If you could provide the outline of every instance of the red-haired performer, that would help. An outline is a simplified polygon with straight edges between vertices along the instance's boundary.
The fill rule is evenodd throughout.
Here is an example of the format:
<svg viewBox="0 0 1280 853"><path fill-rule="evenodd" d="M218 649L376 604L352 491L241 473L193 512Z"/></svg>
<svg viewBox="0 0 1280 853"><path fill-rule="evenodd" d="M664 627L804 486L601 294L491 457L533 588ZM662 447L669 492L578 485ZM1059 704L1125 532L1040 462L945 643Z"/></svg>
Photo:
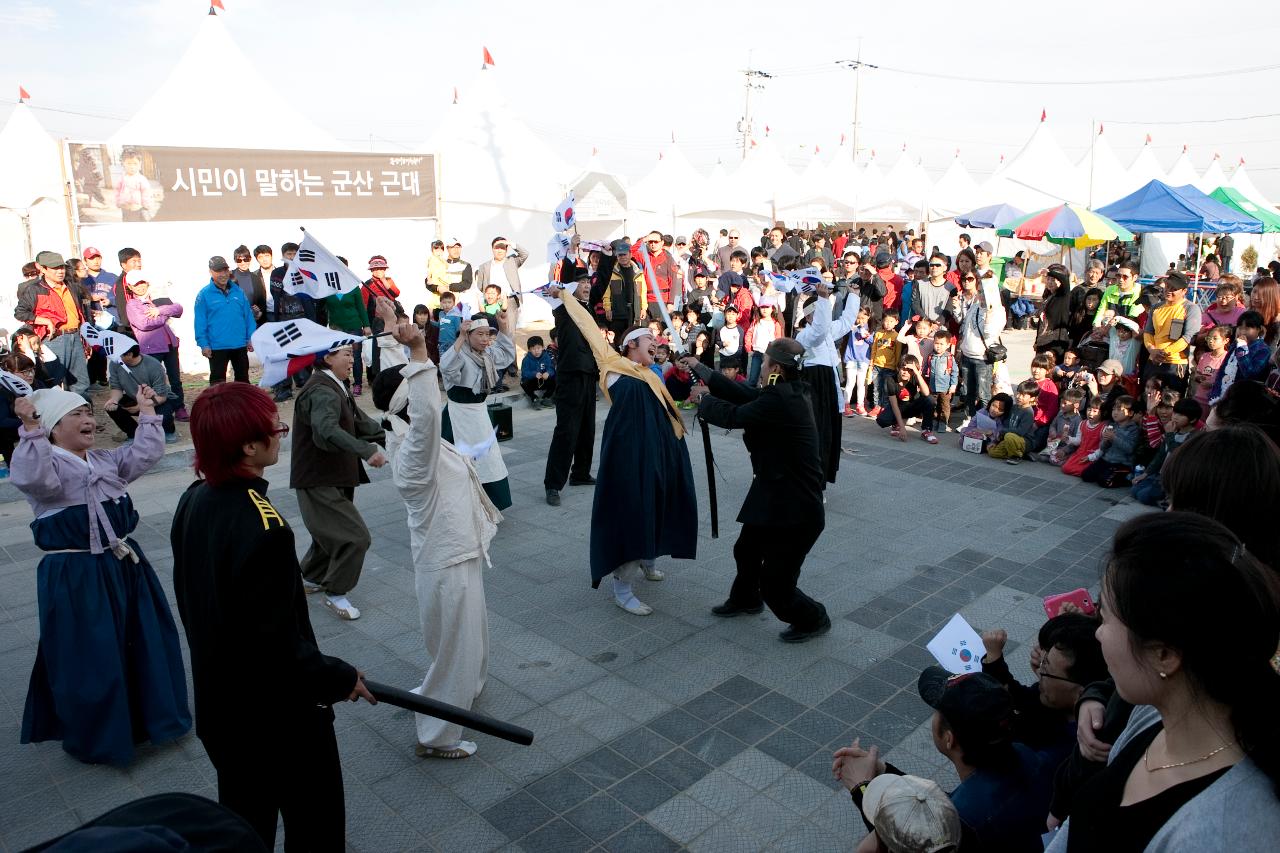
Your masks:
<svg viewBox="0 0 1280 853"><path fill-rule="evenodd" d="M277 462L282 438L289 433L267 392L244 383L223 383L205 390L190 410L198 479L180 499L171 530L176 601L189 643L195 698L196 730L218 774L219 802L248 820L269 848L273 848L278 814L283 816L287 850L344 850L344 791L330 705L343 700L372 699L354 666L319 652L308 615L292 529L266 497L265 469Z"/></svg>
<svg viewBox="0 0 1280 853"><path fill-rule="evenodd" d="M410 348L409 364L383 369L373 383L374 402L384 413L384 424L393 437L392 471L396 485L404 500L411 539L413 568L424 640L432 662L421 685L414 693L469 709L482 690L487 676L488 631L483 571L489 565L488 548L502 517L485 490L474 461L441 438L442 403L438 388L436 366L429 361L422 330L406 320L397 324L390 300L378 299L378 315L399 343ZM448 759L464 759L476 751L476 743L462 739L463 727L432 717L416 714L418 756Z"/></svg>
<svg viewBox="0 0 1280 853"><path fill-rule="evenodd" d="M162 586L137 542L130 537L139 520L126 487L162 458L164 443L153 391L144 384L138 388L139 423L133 445L115 450L96 449L93 408L80 395L59 389L43 389L14 401L14 412L22 422L11 464L11 481L25 496L36 518L31 525L37 547L45 552L37 569L40 638L23 714L22 743L61 740L65 751L82 762L127 765L133 758L135 741L146 739L160 743L178 738L190 729L185 677L176 628Z"/></svg>

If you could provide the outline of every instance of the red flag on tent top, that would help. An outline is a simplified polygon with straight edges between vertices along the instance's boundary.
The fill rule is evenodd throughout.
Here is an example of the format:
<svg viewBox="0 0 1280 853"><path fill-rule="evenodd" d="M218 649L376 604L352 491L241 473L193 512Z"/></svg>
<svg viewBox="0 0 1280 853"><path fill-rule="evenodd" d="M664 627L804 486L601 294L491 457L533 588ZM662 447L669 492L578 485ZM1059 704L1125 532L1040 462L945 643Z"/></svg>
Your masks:
<svg viewBox="0 0 1280 853"><path fill-rule="evenodd" d="M221 0L210 0L211 3L208 14L211 16L216 16L217 12L214 10L220 10L225 12L225 8Z"/></svg>
<svg viewBox="0 0 1280 853"><path fill-rule="evenodd" d="M19 88L19 101L24 102L31 97L25 88L20 85Z"/></svg>
<svg viewBox="0 0 1280 853"><path fill-rule="evenodd" d="M765 127L765 131L767 137L769 135L771 128L767 125Z"/></svg>
<svg viewBox="0 0 1280 853"><path fill-rule="evenodd" d="M1241 158L1240 156L1238 166L1239 166L1243 167L1245 164L1245 160L1242 156Z"/></svg>
<svg viewBox="0 0 1280 853"><path fill-rule="evenodd" d="M483 47L483 67L494 66L495 64L492 56L487 47Z"/></svg>
<svg viewBox="0 0 1280 853"><path fill-rule="evenodd" d="M960 149L956 147L954 155L957 159L960 155Z"/></svg>
<svg viewBox="0 0 1280 853"><path fill-rule="evenodd" d="M1221 156L1219 152L1215 152L1214 155L1213 160L1217 160L1221 159Z"/></svg>
<svg viewBox="0 0 1280 853"><path fill-rule="evenodd" d="M846 140L846 136L843 132L840 137L840 145L842 146L845 144Z"/></svg>
<svg viewBox="0 0 1280 853"><path fill-rule="evenodd" d="M814 149L814 154L815 156L819 154L820 150L819 146L815 144Z"/></svg>
<svg viewBox="0 0 1280 853"><path fill-rule="evenodd" d="M1103 134L1104 130L1104 124L1100 122L1099 125L1098 135L1100 136Z"/></svg>
<svg viewBox="0 0 1280 853"><path fill-rule="evenodd" d="M1184 144L1182 148L1182 154L1186 154L1188 150L1188 145L1184 143Z"/></svg>
<svg viewBox="0 0 1280 853"><path fill-rule="evenodd" d="M906 153L907 148L907 144L904 142L902 146L902 152Z"/></svg>
<svg viewBox="0 0 1280 853"><path fill-rule="evenodd" d="M594 146L593 145L592 151L592 155L593 157L598 155L598 147Z"/></svg>
<svg viewBox="0 0 1280 853"><path fill-rule="evenodd" d="M453 98L452 102L454 105L458 104L458 91L456 85L453 89Z"/></svg>
<svg viewBox="0 0 1280 853"><path fill-rule="evenodd" d="M750 142L750 147L754 149L754 148L758 147L758 144L756 140L752 139Z"/></svg>
<svg viewBox="0 0 1280 853"><path fill-rule="evenodd" d="M671 143L675 145L675 135L673 129L670 134L671 138Z"/></svg>
<svg viewBox="0 0 1280 853"><path fill-rule="evenodd" d="M1150 143L1151 145L1152 139L1151 134L1147 133L1145 139L1145 144L1149 145Z"/></svg>
<svg viewBox="0 0 1280 853"><path fill-rule="evenodd" d="M1047 111L1044 109L1042 109L1042 113L1040 119L1041 123L1042 122L1046 121L1047 115Z"/></svg>

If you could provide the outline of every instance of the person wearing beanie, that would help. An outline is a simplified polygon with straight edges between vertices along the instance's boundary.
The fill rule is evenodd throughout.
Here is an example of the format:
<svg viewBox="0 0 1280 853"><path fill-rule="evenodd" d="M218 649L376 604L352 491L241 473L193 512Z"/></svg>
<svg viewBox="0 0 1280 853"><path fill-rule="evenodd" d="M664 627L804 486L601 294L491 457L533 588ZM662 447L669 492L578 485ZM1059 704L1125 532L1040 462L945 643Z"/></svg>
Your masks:
<svg viewBox="0 0 1280 853"><path fill-rule="evenodd" d="M369 261L370 278L363 283L362 294L371 332L375 336L383 331L381 321L377 319L374 313L374 306L378 298L387 298L394 302L400 294L400 290L387 271L388 263L383 255L374 255ZM370 358L367 373L369 382L372 382L381 368L383 347L379 346L380 340L368 342ZM443 244L439 251L443 256Z"/></svg>
<svg viewBox="0 0 1280 853"><path fill-rule="evenodd" d="M488 496L472 457L441 437L442 403L438 390L436 366L429 360L423 335L411 322L394 323L387 300L379 300L375 309L397 342L410 350L408 365L384 370L373 383L373 395L395 444L391 464L393 479L406 505L421 625L430 664L422 683L414 693L469 710L485 685L489 644L483 572L489 565L489 546L503 517ZM477 743L463 739L463 727L429 716L415 715L417 754L422 757L459 760L475 753Z"/></svg>
<svg viewBox="0 0 1280 853"><path fill-rule="evenodd" d="M385 431L358 407L348 387L356 357L350 344L315 354L313 374L298 396L295 404L289 486L297 491L300 516L313 541L301 563L304 589L308 594L324 592L326 607L342 620L355 620L361 612L346 596L358 583L365 555L371 543L370 533L354 503L355 487L370 482L361 460L376 468L385 465Z"/></svg>
<svg viewBox="0 0 1280 853"><path fill-rule="evenodd" d="M1186 298L1188 283L1186 276L1175 270L1167 274L1161 283L1165 300L1148 312L1143 330L1143 340L1148 356L1142 379L1155 375L1165 377L1167 387L1172 387L1181 392L1185 391L1189 370L1189 355L1192 338L1201 330L1202 313L1198 304Z"/></svg>
<svg viewBox="0 0 1280 853"><path fill-rule="evenodd" d="M23 716L21 738L23 743L61 740L64 751L81 762L127 766L133 759L137 742L165 743L183 736L191 727L184 667L176 627L165 594L140 545L130 536L139 520L126 487L153 467L165 453L160 417L155 414L153 390L143 384L137 389L138 425L134 444L115 450L96 449L93 409L77 394L59 389L43 389L15 400L14 410L21 422L9 478L31 505L35 542L45 553L37 569L40 638Z"/></svg>
<svg viewBox="0 0 1280 853"><path fill-rule="evenodd" d="M1069 271L1062 264L1050 264L1046 271L1045 290L1039 313L1041 317L1035 341L1036 353L1052 352L1056 362L1061 364L1064 352L1075 343L1071 339L1072 311L1072 291Z"/></svg>
<svg viewBox="0 0 1280 853"><path fill-rule="evenodd" d="M448 400L443 417L442 434L446 440L488 449L475 461L476 469L490 499L500 511L512 506L508 472L497 444L492 440L494 430L486 404L487 398L501 382L504 371L515 362L515 348L512 334L515 320L513 309L504 308L492 316L479 312L463 323L454 345L441 354L440 371Z"/></svg>
<svg viewBox="0 0 1280 853"><path fill-rule="evenodd" d="M805 346L791 338L777 338L766 347L761 387L757 388L728 380L689 355L682 364L705 384L693 388L689 399L699 401L698 416L709 424L742 431L754 475L737 519L743 527L733 549L737 572L726 602L711 609L719 618L759 613L765 604L788 627L778 635L784 643L801 643L828 632L832 624L824 606L803 593L797 585L803 561L825 527L823 496L825 480L811 387L802 375Z"/></svg>

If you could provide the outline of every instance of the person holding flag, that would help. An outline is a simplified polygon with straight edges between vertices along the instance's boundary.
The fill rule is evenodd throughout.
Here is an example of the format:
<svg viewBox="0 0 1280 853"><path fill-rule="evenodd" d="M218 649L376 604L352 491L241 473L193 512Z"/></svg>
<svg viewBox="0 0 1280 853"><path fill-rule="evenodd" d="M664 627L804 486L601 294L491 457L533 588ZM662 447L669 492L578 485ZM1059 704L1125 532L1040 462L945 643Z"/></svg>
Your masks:
<svg viewBox="0 0 1280 853"><path fill-rule="evenodd" d="M467 709L481 693L487 677L488 630L483 573L490 564L488 548L503 517L490 499L471 456L441 436L442 405L437 383L437 368L429 359L423 332L408 320L397 322L391 302L379 298L376 313L399 344L409 347L409 364L384 369L372 383L372 392L394 447L391 463L393 478L406 506L421 624L430 666L416 694ZM416 715L416 753L423 758L462 759L476 753L476 743L462 739L462 726L422 714Z"/></svg>
<svg viewBox="0 0 1280 853"><path fill-rule="evenodd" d="M635 615L649 615L653 608L637 599L631 584L643 577L652 581L662 580L665 574L652 566L657 556L668 555L678 559L696 559L697 519L692 469L685 440L685 425L661 378L652 369L656 342L648 328L634 328L621 338L620 353L610 350L587 309L574 297L563 299L564 288L551 284L547 295L562 302L566 313L590 347L600 374L600 385L611 406L603 431L591 522L590 566L593 589L611 574L615 605Z"/></svg>

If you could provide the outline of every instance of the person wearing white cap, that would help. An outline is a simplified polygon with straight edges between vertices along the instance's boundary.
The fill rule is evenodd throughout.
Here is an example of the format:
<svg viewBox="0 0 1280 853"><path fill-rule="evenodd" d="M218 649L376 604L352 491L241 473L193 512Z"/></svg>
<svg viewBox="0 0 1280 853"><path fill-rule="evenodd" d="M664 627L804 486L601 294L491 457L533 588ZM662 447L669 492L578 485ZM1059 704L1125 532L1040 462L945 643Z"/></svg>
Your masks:
<svg viewBox="0 0 1280 853"><path fill-rule="evenodd" d="M150 387L137 388L138 424L134 444L115 450L95 449L95 421L91 406L78 395L61 389L44 389L16 400L13 407L22 424L11 467L11 481L25 496L36 520L31 524L37 546L45 552L37 570L40 639L24 711L21 739L24 743L60 740L65 751L79 761L124 766L133 760L135 743L145 739L157 744L180 738L191 728L184 668L175 624L163 588L137 542L129 537L139 520L126 488L164 456L164 440Z"/></svg>
<svg viewBox="0 0 1280 853"><path fill-rule="evenodd" d="M397 323L388 300L379 300L376 311L399 344L410 348L409 364L383 370L372 384L373 398L382 411L384 426L393 438L392 477L406 505L421 625L430 664L422 684L413 691L420 695L469 709L483 688L487 677L488 631L483 572L490 564L488 548L503 517L488 496L471 455L441 437L442 403L437 384L437 368L429 359L422 331L405 319ZM445 759L462 759L476 753L476 743L463 739L462 726L432 717L415 715L418 756Z"/></svg>
<svg viewBox="0 0 1280 853"><path fill-rule="evenodd" d="M856 853L940 853L957 850L961 847L962 824L956 809L944 791L933 781L915 776L884 774L857 789L861 794L861 814L871 830L856 849Z"/></svg>
<svg viewBox="0 0 1280 853"><path fill-rule="evenodd" d="M648 328L635 328L622 337L617 351L612 350L598 330L594 318L576 298L563 299L564 310L588 344L600 372L600 386L611 407L603 431L591 520L590 566L593 589L611 574L615 604L629 613L642 616L652 613L652 607L638 600L631 585L642 577L651 581L661 581L666 575L652 566L658 556L668 555L680 559L696 559L697 515L692 471L685 439L685 425L662 379L651 368L656 345ZM558 301L565 290L552 285L548 296Z"/></svg>

